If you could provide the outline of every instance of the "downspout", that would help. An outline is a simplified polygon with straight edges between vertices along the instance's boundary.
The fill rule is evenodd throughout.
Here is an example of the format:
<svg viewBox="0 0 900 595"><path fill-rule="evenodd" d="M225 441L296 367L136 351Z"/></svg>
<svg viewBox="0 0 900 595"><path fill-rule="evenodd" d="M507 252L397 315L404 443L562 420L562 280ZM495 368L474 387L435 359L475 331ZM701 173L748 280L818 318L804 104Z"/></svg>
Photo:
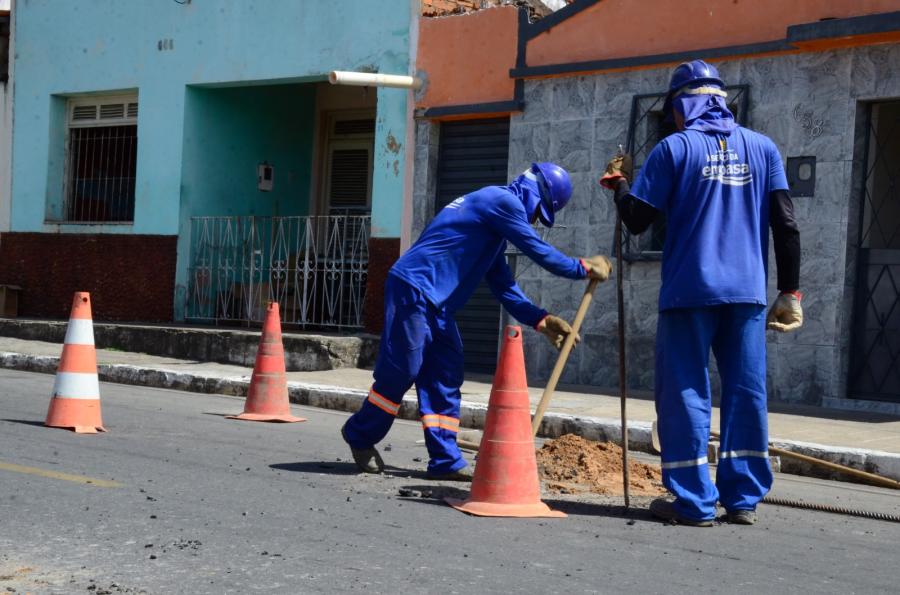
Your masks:
<svg viewBox="0 0 900 595"><path fill-rule="evenodd" d="M385 87L415 90L422 87L423 82L420 78L412 76L377 73L370 73L346 71L333 71L329 73L329 82L334 85L341 85L375 87Z"/></svg>

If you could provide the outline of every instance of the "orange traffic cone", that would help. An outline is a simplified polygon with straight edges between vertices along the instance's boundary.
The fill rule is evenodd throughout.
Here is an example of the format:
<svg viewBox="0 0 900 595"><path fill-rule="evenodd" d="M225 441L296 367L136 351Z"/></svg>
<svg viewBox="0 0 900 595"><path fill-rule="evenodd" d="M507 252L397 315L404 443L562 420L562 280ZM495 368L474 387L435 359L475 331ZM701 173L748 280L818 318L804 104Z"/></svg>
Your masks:
<svg viewBox="0 0 900 595"><path fill-rule="evenodd" d="M530 407L524 361L521 327L507 326L490 398L484 432L474 473L470 497L465 501L445 499L450 505L461 511L480 516L513 517L566 517L564 513L552 510L540 500L540 490L534 444L531 428Z"/></svg>
<svg viewBox="0 0 900 595"><path fill-rule="evenodd" d="M77 433L94 433L105 430L102 423L96 357L89 292L75 292L69 321L45 425L51 427L72 428Z"/></svg>
<svg viewBox="0 0 900 595"><path fill-rule="evenodd" d="M236 416L226 416L230 419L261 421L300 422L306 419L293 416L290 412L278 303L273 301L268 306L248 395L243 413Z"/></svg>

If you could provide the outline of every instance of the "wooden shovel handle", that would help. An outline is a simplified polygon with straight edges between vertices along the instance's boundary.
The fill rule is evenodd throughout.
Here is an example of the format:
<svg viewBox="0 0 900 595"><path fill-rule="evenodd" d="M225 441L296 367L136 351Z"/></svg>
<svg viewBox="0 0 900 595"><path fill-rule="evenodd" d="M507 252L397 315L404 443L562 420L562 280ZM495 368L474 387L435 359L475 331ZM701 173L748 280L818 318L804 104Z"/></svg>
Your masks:
<svg viewBox="0 0 900 595"><path fill-rule="evenodd" d="M592 299L593 294L599 282L599 279L591 279L586 288L572 324L572 331L565 340L561 349L556 363L542 395L534 416L532 425L533 435L536 436L544 415L575 342L575 338L581 326Z"/></svg>

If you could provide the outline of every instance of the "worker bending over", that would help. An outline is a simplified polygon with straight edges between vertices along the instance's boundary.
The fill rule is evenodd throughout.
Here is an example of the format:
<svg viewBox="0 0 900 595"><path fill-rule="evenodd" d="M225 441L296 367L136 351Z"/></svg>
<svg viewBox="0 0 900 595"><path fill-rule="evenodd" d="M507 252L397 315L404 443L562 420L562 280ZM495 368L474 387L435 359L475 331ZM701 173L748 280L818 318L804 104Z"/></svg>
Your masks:
<svg viewBox="0 0 900 595"><path fill-rule="evenodd" d="M673 118L678 132L662 140L651 152L630 188L631 157L619 155L611 160L600 183L615 191L615 203L625 224L632 233L641 234L662 213L666 222L656 346L655 395L664 484L676 499L656 499L649 508L656 517L691 525L710 526L716 517L717 500L725 507L729 522L744 524L756 523L756 507L774 481L767 456L766 327L786 333L802 326L799 286L800 241L781 158L773 142L765 136L737 125L725 102L725 86L714 67L698 59L675 67L664 106L666 117ZM715 355L721 380L721 438L715 486L710 480L707 451L710 429L711 399L708 372L709 350ZM779 294L766 319L768 227L773 231Z"/></svg>
<svg viewBox="0 0 900 595"><path fill-rule="evenodd" d="M531 225L538 219L547 227L553 226L555 215L569 200L573 189L567 172L553 163L536 163L507 186L490 186L457 198L439 212L417 241L390 269L384 289L385 310L384 326L371 389L360 410L342 427L342 436L349 445L356 465L364 472L377 473L383 470L383 461L374 446L387 435L405 393L415 383L426 445L430 456L427 471L429 478L470 481L472 475L456 443L463 376L463 347L454 317L483 278L508 312L519 321L540 331L559 349L572 329L566 322L533 304L518 287L506 262L505 253L508 241L549 272L571 279L593 278L607 280L612 266L606 256L578 259L566 256L542 240Z"/></svg>

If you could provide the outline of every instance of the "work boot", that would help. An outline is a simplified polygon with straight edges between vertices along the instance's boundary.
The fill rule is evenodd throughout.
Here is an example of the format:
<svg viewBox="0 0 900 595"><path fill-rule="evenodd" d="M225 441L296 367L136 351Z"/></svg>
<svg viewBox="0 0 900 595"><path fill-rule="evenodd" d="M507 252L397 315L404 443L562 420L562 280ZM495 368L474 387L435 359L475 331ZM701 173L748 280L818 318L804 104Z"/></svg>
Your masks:
<svg viewBox="0 0 900 595"><path fill-rule="evenodd" d="M350 446L352 456L356 464L360 471L375 474L382 473L384 469L384 463L378 451L373 447L365 449L357 449ZM341 427L341 434L344 441L349 445L350 443L345 431L345 427Z"/></svg>
<svg viewBox="0 0 900 595"><path fill-rule="evenodd" d="M713 519L698 520L686 517L677 512L674 506L674 502L663 498L657 498L650 503L649 510L653 516L660 519L688 526L703 527L709 527L713 526Z"/></svg>
<svg viewBox="0 0 900 595"><path fill-rule="evenodd" d="M758 519L756 511L743 509L744 510L735 510L727 512L727 521L732 524L747 525L754 525Z"/></svg>
<svg viewBox="0 0 900 595"><path fill-rule="evenodd" d="M458 470L442 474L428 472L426 476L428 480L443 481L472 482L473 472L469 465Z"/></svg>

